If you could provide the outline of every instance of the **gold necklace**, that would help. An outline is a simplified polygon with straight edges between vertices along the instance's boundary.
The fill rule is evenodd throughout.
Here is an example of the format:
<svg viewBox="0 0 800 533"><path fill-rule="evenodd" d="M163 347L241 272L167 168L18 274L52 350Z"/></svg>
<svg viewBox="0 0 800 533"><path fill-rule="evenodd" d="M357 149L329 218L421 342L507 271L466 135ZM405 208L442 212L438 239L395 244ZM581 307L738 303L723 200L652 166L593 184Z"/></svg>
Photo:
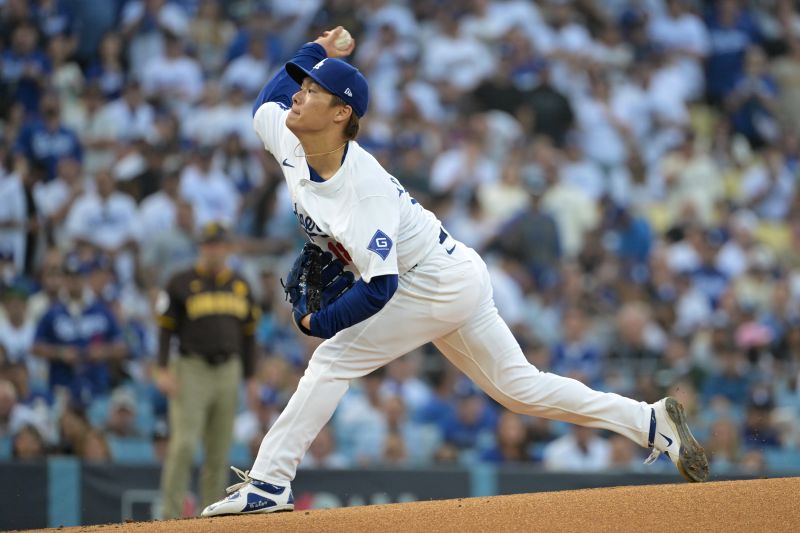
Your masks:
<svg viewBox="0 0 800 533"><path fill-rule="evenodd" d="M319 156L326 155L333 153L339 150L345 146L349 141L345 141L343 144L334 149L327 152L320 153L314 154L298 154L297 151L301 144L302 143L298 143L294 150L294 157L300 157L302 156L306 158Z"/></svg>

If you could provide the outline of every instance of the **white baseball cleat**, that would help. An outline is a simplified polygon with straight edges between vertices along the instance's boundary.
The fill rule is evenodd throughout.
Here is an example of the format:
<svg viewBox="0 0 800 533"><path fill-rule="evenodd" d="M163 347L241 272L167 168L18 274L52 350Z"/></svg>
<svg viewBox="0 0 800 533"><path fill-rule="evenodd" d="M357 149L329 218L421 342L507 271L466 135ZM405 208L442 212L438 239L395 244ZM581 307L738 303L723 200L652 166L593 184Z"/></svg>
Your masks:
<svg viewBox="0 0 800 533"><path fill-rule="evenodd" d="M230 467L243 481L226 488L227 497L206 507L200 515L206 517L226 515L267 513L294 510L294 500L290 486L278 486L251 478L248 471L243 471L234 467Z"/></svg>
<svg viewBox="0 0 800 533"><path fill-rule="evenodd" d="M651 406L651 420L648 441L648 446L654 450L644 463L651 464L664 452L676 466L681 474L690 482L701 482L707 480L709 473L709 465L704 449L693 436L688 426L683 407L678 401L671 397L666 397Z"/></svg>

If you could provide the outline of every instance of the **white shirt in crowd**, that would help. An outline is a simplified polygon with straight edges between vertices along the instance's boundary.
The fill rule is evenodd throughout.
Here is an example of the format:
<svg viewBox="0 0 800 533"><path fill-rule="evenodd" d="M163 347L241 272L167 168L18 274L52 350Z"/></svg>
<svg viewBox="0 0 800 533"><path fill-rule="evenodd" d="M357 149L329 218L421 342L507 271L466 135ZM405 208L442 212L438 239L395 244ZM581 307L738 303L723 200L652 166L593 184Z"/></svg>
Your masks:
<svg viewBox="0 0 800 533"><path fill-rule="evenodd" d="M60 176L55 179L46 183L37 183L34 187L33 194L35 204L40 215L44 218L51 217L65 205L70 199L73 193L71 188ZM60 243L64 242L65 228L63 224L58 224L53 229L55 242Z"/></svg>
<svg viewBox="0 0 800 533"><path fill-rule="evenodd" d="M480 155L471 163L465 148L455 148L442 153L434 160L431 170L431 189L438 192L450 190L456 190L462 187L473 188L496 181L498 174L497 166L487 157Z"/></svg>
<svg viewBox="0 0 800 533"><path fill-rule="evenodd" d="M687 55L677 58L676 63L680 69L686 81L686 90L685 99L693 99L701 96L704 86L704 74L702 60L710 51L710 41L707 29L701 19L692 13L685 13L678 17L672 17L668 15L654 18L650 24L649 31L654 42L663 46L669 51L679 52L684 51L699 55L701 60Z"/></svg>
<svg viewBox="0 0 800 533"><path fill-rule="evenodd" d="M149 104L143 103L132 109L123 98L119 98L105 106L102 111L103 116L103 120L113 125L113 137L118 140L129 140L139 138L147 138L153 131L155 117L153 108Z"/></svg>
<svg viewBox="0 0 800 533"><path fill-rule="evenodd" d="M141 235L154 236L172 228L175 226L176 213L177 209L174 200L162 190L145 198L140 205L139 210L139 215Z"/></svg>
<svg viewBox="0 0 800 533"><path fill-rule="evenodd" d="M249 54L245 54L237 58L230 63L225 70L222 76L221 82L224 87L232 87L236 85L242 87L247 94L253 96L259 93L264 84L264 80L269 79L269 67L265 59L258 59Z"/></svg>
<svg viewBox="0 0 800 533"><path fill-rule="evenodd" d="M4 175L0 169L0 223L14 223L17 227L11 228L0 228L0 254L13 254L15 269L19 272L23 271L24 265L26 242L24 225L27 219L26 199L22 182L19 176L15 173Z"/></svg>
<svg viewBox="0 0 800 533"><path fill-rule="evenodd" d="M231 225L235 222L238 212L240 200L238 194L231 181L227 176L218 170L213 168L207 173L203 173L196 165L190 165L185 168L181 174L179 191L181 196L192 205L194 210L195 226L199 228L209 222L216 221Z"/></svg>
<svg viewBox="0 0 800 533"><path fill-rule="evenodd" d="M792 204L796 189L794 177L787 167L783 166L778 176L773 181L765 165L757 165L748 170L742 178L742 200L749 202L764 192L768 193L757 204L752 206L753 211L760 217L777 221L784 220L788 214Z"/></svg>
<svg viewBox="0 0 800 533"><path fill-rule="evenodd" d="M609 114L616 116L616 112L611 105L593 98L589 97L578 100L575 104L577 122L580 128L580 134L581 146L585 154L592 160L601 165L611 168L622 166L626 163L628 152L624 138L617 127L613 124Z"/></svg>
<svg viewBox="0 0 800 533"><path fill-rule="evenodd" d="M142 84L145 94L151 95L163 93L185 103L197 101L203 90L203 81L202 70L196 61L186 56L181 56L176 58L162 57L154 58L146 64L142 78Z"/></svg>
<svg viewBox="0 0 800 533"><path fill-rule="evenodd" d="M28 360L32 358L30 351L33 343L36 326L33 322L29 320L23 323L20 328L15 328L5 316L0 316L0 345L4 349L6 360L9 364L27 364Z"/></svg>
<svg viewBox="0 0 800 533"><path fill-rule="evenodd" d="M495 67L495 61L486 45L471 37L459 36L454 38L447 35L436 35L428 42L423 50L422 63L422 71L427 79L434 82L447 80L454 86L462 90L469 90L475 87L485 78L490 75Z"/></svg>
<svg viewBox="0 0 800 533"><path fill-rule="evenodd" d="M585 451L578 446L574 435L570 433L553 441L545 446L543 453L543 465L546 470L555 471L582 471L587 472L604 470L611 464L611 448L607 441L597 436L592 436Z"/></svg>
<svg viewBox="0 0 800 533"><path fill-rule="evenodd" d="M131 70L135 77L141 76L145 67L152 58L162 56L164 45L163 32L154 28L146 32L140 31L136 33L127 48L131 66ZM175 35L182 36L188 32L190 22L184 9L175 2L164 2L157 13L158 25L168 30ZM122 28L126 28L137 23L145 14L145 2L140 0L126 3L121 15Z"/></svg>
<svg viewBox="0 0 800 533"><path fill-rule="evenodd" d="M78 198L72 207L66 221L67 234L72 238L80 238L88 241L104 250L114 250L130 239L138 240L139 236L138 225L138 213L135 201L129 195L119 192L112 193L105 201L95 192L88 192Z"/></svg>

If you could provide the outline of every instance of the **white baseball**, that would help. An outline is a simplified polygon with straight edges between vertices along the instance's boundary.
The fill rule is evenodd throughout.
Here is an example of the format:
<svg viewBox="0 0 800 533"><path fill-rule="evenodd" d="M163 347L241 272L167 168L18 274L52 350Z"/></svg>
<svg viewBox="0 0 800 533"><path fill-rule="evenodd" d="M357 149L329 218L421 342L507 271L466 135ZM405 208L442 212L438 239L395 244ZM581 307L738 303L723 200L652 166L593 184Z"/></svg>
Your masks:
<svg viewBox="0 0 800 533"><path fill-rule="evenodd" d="M343 29L337 38L334 42L335 47L340 50L344 50L348 48L351 44L353 40L347 29Z"/></svg>

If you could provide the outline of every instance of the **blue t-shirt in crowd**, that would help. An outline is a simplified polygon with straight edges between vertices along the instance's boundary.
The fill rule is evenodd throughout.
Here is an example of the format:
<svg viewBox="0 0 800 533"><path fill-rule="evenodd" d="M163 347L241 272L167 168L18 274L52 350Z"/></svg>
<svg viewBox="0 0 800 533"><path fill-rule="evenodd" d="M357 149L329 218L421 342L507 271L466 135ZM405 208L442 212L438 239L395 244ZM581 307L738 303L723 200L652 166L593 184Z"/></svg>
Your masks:
<svg viewBox="0 0 800 533"><path fill-rule="evenodd" d="M49 130L41 120L36 120L28 123L23 126L16 143L16 149L37 164L43 167L46 171L46 180L51 181L56 177L58 160L65 157L70 157L81 161L82 153L79 138L73 130L60 126L54 130Z"/></svg>
<svg viewBox="0 0 800 533"><path fill-rule="evenodd" d="M85 305L78 315L71 315L65 303L57 302L42 317L37 327L34 341L59 346L71 346L85 352L94 342L113 343L121 340L121 332L117 321L107 306L98 300ZM109 374L107 363L83 361L74 366L55 360L50 363L49 381L51 389L55 386L63 386L68 388L77 401L86 402L94 396L107 393L109 389Z"/></svg>
<svg viewBox="0 0 800 533"><path fill-rule="evenodd" d="M455 414L444 420L442 430L445 441L460 449L476 447L482 434L493 432L496 425L497 418L493 409L487 403L477 418L474 422L467 422L461 419Z"/></svg>
<svg viewBox="0 0 800 533"><path fill-rule="evenodd" d="M28 75L27 71L32 68L48 76L51 70L50 63L46 55L39 51L35 51L29 54L21 55L12 50L5 50L0 56L0 77L4 83L12 87L11 95L15 101L20 102L27 114L37 113L42 90L38 80Z"/></svg>
<svg viewBox="0 0 800 533"><path fill-rule="evenodd" d="M707 90L710 95L719 98L729 93L742 73L745 52L750 45L760 42L760 35L754 20L747 10L742 10L732 26L722 26L716 9L706 17L711 49L706 65L707 81Z"/></svg>

